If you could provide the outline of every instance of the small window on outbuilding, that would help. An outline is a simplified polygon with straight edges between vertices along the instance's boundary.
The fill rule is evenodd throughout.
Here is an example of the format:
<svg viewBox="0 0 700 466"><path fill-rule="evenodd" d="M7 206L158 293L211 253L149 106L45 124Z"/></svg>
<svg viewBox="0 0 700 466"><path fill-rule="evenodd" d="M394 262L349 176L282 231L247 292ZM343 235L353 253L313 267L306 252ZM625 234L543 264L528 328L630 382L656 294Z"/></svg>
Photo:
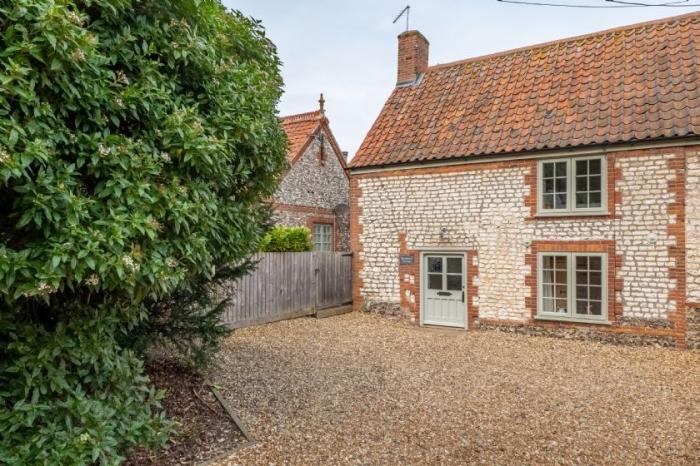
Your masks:
<svg viewBox="0 0 700 466"><path fill-rule="evenodd" d="M318 223L313 225L313 229L312 231L315 251L333 251L332 244L333 226L330 224L322 224Z"/></svg>

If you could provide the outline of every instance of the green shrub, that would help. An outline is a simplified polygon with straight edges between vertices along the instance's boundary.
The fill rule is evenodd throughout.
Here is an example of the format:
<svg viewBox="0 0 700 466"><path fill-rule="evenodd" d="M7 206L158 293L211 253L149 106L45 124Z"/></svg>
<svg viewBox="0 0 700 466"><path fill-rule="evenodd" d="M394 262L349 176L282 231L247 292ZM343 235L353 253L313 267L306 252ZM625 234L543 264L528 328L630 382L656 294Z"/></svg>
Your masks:
<svg viewBox="0 0 700 466"><path fill-rule="evenodd" d="M148 386L148 379L142 375L142 363L131 351L119 349L114 341L120 324L106 313L99 313L89 318L79 319L48 329L35 325L23 324L4 318L0 320L0 426L0 464L17 465L81 465L96 462L104 465L119 464L123 452L136 445L159 445L166 439L171 427L160 412L159 401L162 395Z"/></svg>
<svg viewBox="0 0 700 466"><path fill-rule="evenodd" d="M188 293L198 292L229 264L241 264L255 250L265 230L269 212L262 203L275 191L279 172L286 167L285 137L275 113L282 87L276 50L259 23L236 12L227 12L218 0L0 0L0 320L14 323L14 330L1 330L7 343L27 341L27 351L18 346L3 353L3 368L11 371L34 353L48 358L44 346L51 348L50 358L38 373L62 362L52 351L64 344L69 357L59 399L41 391L40 377L18 377L9 390L3 384L0 423L3 453L50 463L75 465L83 447L72 445L74 433L91 427L89 445L108 464L137 442L158 441L162 423L155 404L127 405L129 386L136 400L147 389L141 366L125 347L149 346L148 329L173 337L198 330L190 324L205 312L203 331L211 330L218 302L198 309L199 299L192 299L181 318L165 306ZM98 349L90 336L78 332L78 325L104 336ZM211 338L191 351L210 348L218 333ZM204 341L193 336L182 340L198 345ZM141 337L131 339L125 325ZM37 425L39 415L46 418L46 426ZM62 422L52 413L68 414Z"/></svg>
<svg viewBox="0 0 700 466"><path fill-rule="evenodd" d="M145 358L151 346L157 345L168 350L169 355L194 372L199 372L209 366L222 338L230 334L230 330L222 323L221 316L224 308L228 302L225 284L251 271L255 267L251 261L244 261L240 266L229 266L218 269L212 280L202 276L195 278L166 297L158 301L148 301L146 305L149 317L141 321L122 337L126 346L133 348Z"/></svg>
<svg viewBox="0 0 700 466"><path fill-rule="evenodd" d="M305 227L295 227L279 226L271 229L264 236L260 243L259 250L262 252L294 252L313 251L313 246L309 229Z"/></svg>

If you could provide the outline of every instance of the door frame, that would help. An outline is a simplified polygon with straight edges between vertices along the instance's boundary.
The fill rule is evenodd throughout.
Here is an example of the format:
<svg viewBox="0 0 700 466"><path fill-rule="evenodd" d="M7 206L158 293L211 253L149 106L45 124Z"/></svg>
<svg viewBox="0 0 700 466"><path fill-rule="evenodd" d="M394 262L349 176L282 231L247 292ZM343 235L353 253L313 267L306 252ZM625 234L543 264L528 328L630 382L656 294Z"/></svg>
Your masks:
<svg viewBox="0 0 700 466"><path fill-rule="evenodd" d="M462 256L464 265L463 278L463 284L465 296L464 317L464 327L456 326L443 326L446 328L463 328L468 331L469 319L469 311L468 274L468 255L467 251L461 248L432 248L419 251L419 271L418 275L420 295L419 322L419 326L430 325L424 323L425 309L425 288L427 281L425 278L425 255L453 255Z"/></svg>

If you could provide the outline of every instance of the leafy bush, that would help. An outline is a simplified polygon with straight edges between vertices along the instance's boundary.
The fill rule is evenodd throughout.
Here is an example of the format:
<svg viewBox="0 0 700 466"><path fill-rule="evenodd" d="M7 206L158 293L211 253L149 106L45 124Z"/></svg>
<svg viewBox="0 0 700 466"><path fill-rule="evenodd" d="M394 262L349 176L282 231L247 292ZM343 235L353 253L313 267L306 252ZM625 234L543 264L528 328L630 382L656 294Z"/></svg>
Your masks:
<svg viewBox="0 0 700 466"><path fill-rule="evenodd" d="M160 328L172 322L172 337L186 330L166 305L199 290L229 264L241 264L257 246L264 231L269 211L260 203L274 192L279 172L286 166L285 139L274 110L281 94L279 59L259 23L236 12L227 12L217 0L0 0L0 293L0 318L17 326L1 333L7 342L27 340L32 350L18 347L4 353L3 368L18 367L31 351L48 358L45 367L60 362L53 349L65 345L72 359L66 365L65 383L50 390L60 390L64 411L80 410L63 423L51 414L60 412L59 399L41 391L38 377L18 377L10 391L2 385L1 428L4 452L37 452L35 444L46 449L36 461L72 465L80 447L60 447L77 432L91 427L90 448L103 454L102 462L110 462L140 439L148 443L160 438L161 417L145 414L157 406L144 403L139 413L125 401L129 385L135 394L146 390L141 367L124 345L147 345L148 337L129 339L126 324L132 331ZM205 311L206 330L215 318L215 305L200 310L196 299L186 309L190 323ZM92 338L77 331L77 323L104 337L98 354ZM40 413L49 424L39 430L17 427L11 437L4 435L14 426L34 426ZM93 407L114 414L108 423L103 412L92 413ZM103 396L90 391L105 386L110 389ZM183 340L211 346L212 340ZM113 382L99 382L103 375Z"/></svg>
<svg viewBox="0 0 700 466"><path fill-rule="evenodd" d="M168 354L193 371L198 372L208 367L221 339L230 333L229 328L222 324L221 315L228 300L220 298L227 296L225 284L251 271L255 267L251 261L244 261L240 266L228 266L217 270L215 275L211 280L200 275L161 300L146 303L149 317L141 321L124 336L125 345L135 349L144 357L152 346L157 345L169 350Z"/></svg>
<svg viewBox="0 0 700 466"><path fill-rule="evenodd" d="M0 320L0 426L0 464L17 465L78 465L98 462L104 465L119 464L123 452L136 445L158 445L164 441L172 427L159 412L161 394L148 387L148 379L142 375L142 363L131 351L119 349L114 340L120 324L106 313L99 313L89 318L75 320L52 329L17 322L4 318Z"/></svg>
<svg viewBox="0 0 700 466"><path fill-rule="evenodd" d="M296 227L278 226L269 230L262 239L259 246L260 252L294 252L313 251L313 246L309 229L305 227Z"/></svg>

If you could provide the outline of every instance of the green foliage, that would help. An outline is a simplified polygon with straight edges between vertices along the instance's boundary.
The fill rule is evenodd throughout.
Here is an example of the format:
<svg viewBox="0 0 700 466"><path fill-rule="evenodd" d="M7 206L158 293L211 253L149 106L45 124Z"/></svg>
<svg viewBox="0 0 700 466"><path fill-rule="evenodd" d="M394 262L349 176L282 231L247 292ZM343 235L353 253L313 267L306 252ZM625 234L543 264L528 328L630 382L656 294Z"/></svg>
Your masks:
<svg viewBox="0 0 700 466"><path fill-rule="evenodd" d="M279 226L273 228L267 232L260 242L259 249L262 252L294 252L313 251L313 246L309 229L305 227L295 227Z"/></svg>
<svg viewBox="0 0 700 466"><path fill-rule="evenodd" d="M36 390L40 379L21 377L10 391L1 385L3 405L0 433L18 425L10 454L30 455L37 444L52 464L72 464L81 451L72 435L113 415L102 431L90 434L89 447L109 463L162 423L158 416L149 417L124 404L128 384L136 397L146 389L141 367L123 345L147 346L146 328L172 339L197 330L194 321L201 317L204 331L212 330L212 339L183 338L197 344L189 355L194 361L198 350L209 348L221 333L212 326L220 305L193 297L228 264L241 264L254 251L265 230L269 210L260 203L274 192L279 173L286 167L285 139L274 110L281 94L278 56L259 23L236 12L227 12L217 0L0 0L0 318L16 324L15 330L2 332L9 343L12 331L26 339L37 356L48 357L42 346L57 348L62 340L71 356L65 367L85 377L66 376L61 399ZM76 322L105 337L98 358L88 336L78 336ZM17 348L3 354L5 368L17 367L30 352ZM60 412L59 399L77 412L62 424L52 413ZM141 339L123 338L125 325L137 332L144 330ZM36 425L38 415L46 418L47 425L34 431L20 426ZM114 384L101 385L102 371ZM90 391L100 386L108 391L102 396ZM173 310L167 304L188 303L192 304ZM110 337L117 327L121 332L118 341ZM62 363L51 349L51 363ZM156 407L143 402L143 413ZM173 329L160 331L170 321Z"/></svg>
<svg viewBox="0 0 700 466"><path fill-rule="evenodd" d="M274 192L276 177L285 164L285 139L274 112L281 86L276 55L259 24L236 13L226 13L218 1L111 0L69 1L47 0L0 0L1 44L0 105L0 299L13 306L23 306L37 298L51 304L66 295L140 302L146 297L155 299L170 292L190 276L211 276L212 265L235 262L248 255L261 234L260 199Z"/></svg>
<svg viewBox="0 0 700 466"><path fill-rule="evenodd" d="M0 423L0 464L17 465L81 465L96 462L104 465L119 464L123 452L136 445L158 445L164 442L172 427L159 411L161 394L148 387L148 379L142 375L142 363L132 352L119 349L114 340L120 324L107 313L101 312L87 318L77 319L50 330L36 325L22 324L7 318L0 319Z"/></svg>
<svg viewBox="0 0 700 466"><path fill-rule="evenodd" d="M148 349L155 345L170 350L168 354L193 371L198 372L203 368L208 367L221 339L229 334L230 330L221 323L221 314L228 300L224 299L227 294L226 284L251 271L255 265L249 261L244 261L241 265L233 267L229 266L218 270L211 280L200 275L162 300L147 303L149 318L141 321L123 337L125 346L132 347L146 357Z"/></svg>

